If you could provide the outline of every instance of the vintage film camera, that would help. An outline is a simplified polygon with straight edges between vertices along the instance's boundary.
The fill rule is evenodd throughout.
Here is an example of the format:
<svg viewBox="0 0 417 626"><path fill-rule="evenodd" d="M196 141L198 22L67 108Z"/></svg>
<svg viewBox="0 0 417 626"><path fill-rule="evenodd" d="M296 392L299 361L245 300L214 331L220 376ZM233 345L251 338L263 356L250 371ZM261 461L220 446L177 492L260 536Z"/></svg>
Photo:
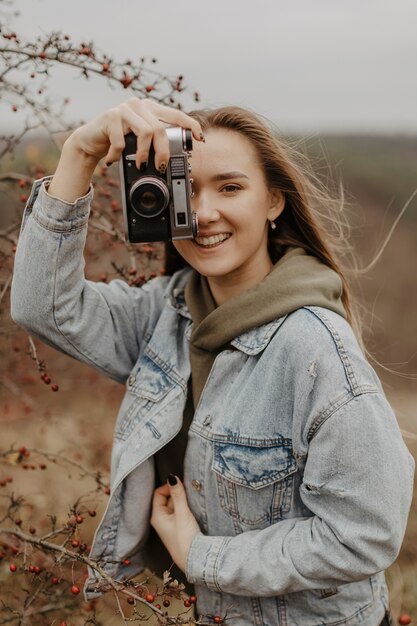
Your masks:
<svg viewBox="0 0 417 626"><path fill-rule="evenodd" d="M191 169L188 158L192 149L192 135L190 130L177 127L168 127L166 131L169 139L170 157L166 173L162 174L155 168L153 147L151 147L147 169L137 169L136 162L137 138L133 132L125 136L125 147L120 162L120 172L122 184L122 200L126 240L131 243L162 241L195 238L198 232L197 215L191 211L191 180L189 176Z"/></svg>

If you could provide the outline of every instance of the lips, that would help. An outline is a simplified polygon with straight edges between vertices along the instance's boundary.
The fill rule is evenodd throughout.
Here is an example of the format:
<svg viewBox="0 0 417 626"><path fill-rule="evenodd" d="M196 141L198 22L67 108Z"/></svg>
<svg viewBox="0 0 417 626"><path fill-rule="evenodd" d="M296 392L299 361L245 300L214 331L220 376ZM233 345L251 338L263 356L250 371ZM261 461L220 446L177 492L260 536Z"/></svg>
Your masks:
<svg viewBox="0 0 417 626"><path fill-rule="evenodd" d="M195 242L200 246L205 247L211 247L217 245L231 237L231 233L220 233L215 235L205 236L199 236L195 238Z"/></svg>

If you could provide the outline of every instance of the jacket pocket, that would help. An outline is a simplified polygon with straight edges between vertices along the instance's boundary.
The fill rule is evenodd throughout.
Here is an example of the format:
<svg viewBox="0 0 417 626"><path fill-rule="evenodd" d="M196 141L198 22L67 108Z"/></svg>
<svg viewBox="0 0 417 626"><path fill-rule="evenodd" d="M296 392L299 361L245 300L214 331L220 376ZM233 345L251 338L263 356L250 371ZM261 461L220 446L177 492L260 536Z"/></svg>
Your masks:
<svg viewBox="0 0 417 626"><path fill-rule="evenodd" d="M123 399L116 422L115 433L115 437L119 439L126 439L131 433L152 410L156 409L171 390L177 386L164 370L160 368L153 360L144 355L133 369L126 382L126 393Z"/></svg>
<svg viewBox="0 0 417 626"><path fill-rule="evenodd" d="M284 440L279 446L273 441L270 446L265 440L260 440L259 445L251 445L232 443L214 442L213 459L212 468L216 474L217 487L220 503L223 509L233 518L236 531L262 528L278 521L284 512L290 510L293 492L293 475L297 470L296 462L292 454L292 449L289 440Z"/></svg>

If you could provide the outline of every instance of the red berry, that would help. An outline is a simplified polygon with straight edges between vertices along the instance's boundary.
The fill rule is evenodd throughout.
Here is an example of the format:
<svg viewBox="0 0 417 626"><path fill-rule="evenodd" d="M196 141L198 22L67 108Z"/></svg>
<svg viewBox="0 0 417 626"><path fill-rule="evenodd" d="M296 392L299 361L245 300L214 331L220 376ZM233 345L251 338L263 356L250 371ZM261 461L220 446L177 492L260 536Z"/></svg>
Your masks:
<svg viewBox="0 0 417 626"><path fill-rule="evenodd" d="M36 527L35 529L32 525L30 528L29 526L29 531L31 534L35 534L36 532Z"/></svg>
<svg viewBox="0 0 417 626"><path fill-rule="evenodd" d="M80 589L77 584L76 586L75 584L71 586L71 593L74 595L78 595L80 593Z"/></svg>
<svg viewBox="0 0 417 626"><path fill-rule="evenodd" d="M76 523L79 524L83 523L84 519L82 515L77 515L75 519Z"/></svg>
<svg viewBox="0 0 417 626"><path fill-rule="evenodd" d="M152 85L147 85L145 88L146 92L149 93L153 91L154 90L154 86Z"/></svg>
<svg viewBox="0 0 417 626"><path fill-rule="evenodd" d="M20 200L22 203L26 203L28 199L28 195L26 194L21 194L20 196Z"/></svg>
<svg viewBox="0 0 417 626"><path fill-rule="evenodd" d="M13 105L12 107L12 111L17 112L18 108L17 105Z"/></svg>
<svg viewBox="0 0 417 626"><path fill-rule="evenodd" d="M103 63L102 66L102 70L103 72L107 72L109 69L109 64L107 63Z"/></svg>
<svg viewBox="0 0 417 626"><path fill-rule="evenodd" d="M191 606L191 601L189 599L185 599L183 602L184 606L188 608L189 607Z"/></svg>
<svg viewBox="0 0 417 626"><path fill-rule="evenodd" d="M39 574L41 572L41 568L38 566L34 566L34 568L33 569L35 574Z"/></svg>
<svg viewBox="0 0 417 626"><path fill-rule="evenodd" d="M47 466L45 466L47 465L43 463L39 465L40 469L45 470Z"/></svg>
<svg viewBox="0 0 417 626"><path fill-rule="evenodd" d="M217 624L221 624L223 621L221 617L219 616L214 616L213 621Z"/></svg>
<svg viewBox="0 0 417 626"><path fill-rule="evenodd" d="M89 510L88 513L90 517L95 517L96 515L96 511L94 510Z"/></svg>
<svg viewBox="0 0 417 626"><path fill-rule="evenodd" d="M67 626L67 622L63 621L61 621L59 625L60 626Z"/></svg>
<svg viewBox="0 0 417 626"><path fill-rule="evenodd" d="M15 520L15 524L19 526L21 526L22 522L22 521L20 518L16 518Z"/></svg>
<svg viewBox="0 0 417 626"><path fill-rule="evenodd" d="M408 625L412 622L411 616L407 614L403 614L399 616L398 621L398 622L401 626Z"/></svg>
<svg viewBox="0 0 417 626"><path fill-rule="evenodd" d="M51 390L54 392L58 391L59 388L57 384L55 383L54 382L51 386Z"/></svg>
<svg viewBox="0 0 417 626"><path fill-rule="evenodd" d="M79 547L80 543L78 540L75 539L71 541L71 545L74 549L75 548Z"/></svg>
<svg viewBox="0 0 417 626"><path fill-rule="evenodd" d="M44 51L43 51L41 52L40 52L38 56L40 57L38 58L45 59L46 57L46 55Z"/></svg>
<svg viewBox="0 0 417 626"><path fill-rule="evenodd" d="M134 80L130 77L126 75L120 79L120 82L123 86L125 88L129 87L133 81Z"/></svg>
<svg viewBox="0 0 417 626"><path fill-rule="evenodd" d="M110 495L111 491L110 492L110 487L106 486L108 487L105 487L104 492L106 495Z"/></svg>
<svg viewBox="0 0 417 626"><path fill-rule="evenodd" d="M52 577L51 581L53 585L59 584L59 579L56 577Z"/></svg>
<svg viewBox="0 0 417 626"><path fill-rule="evenodd" d="M190 598L189 598L191 602L191 603L195 604L197 600L197 597L194 595L190 595Z"/></svg>
<svg viewBox="0 0 417 626"><path fill-rule="evenodd" d="M151 603L153 603L155 599L155 596L153 594L149 593L145 596L145 598L146 602Z"/></svg>
<svg viewBox="0 0 417 626"><path fill-rule="evenodd" d="M131 562L127 557L126 559L124 559L123 563L125 566L129 566Z"/></svg>
<svg viewBox="0 0 417 626"><path fill-rule="evenodd" d="M51 383L51 379L48 375L44 374L42 377L42 381L43 380L45 384L49 385Z"/></svg>
<svg viewBox="0 0 417 626"><path fill-rule="evenodd" d="M135 602L134 598L133 597L129 597L128 596L127 601L130 604L134 604Z"/></svg>
<svg viewBox="0 0 417 626"><path fill-rule="evenodd" d="M34 573L35 569L33 565L30 565L29 567L29 571L30 573Z"/></svg>
<svg viewBox="0 0 417 626"><path fill-rule="evenodd" d="M170 605L170 601L167 599L166 598L163 602L163 606L165 607L169 607Z"/></svg>
<svg viewBox="0 0 417 626"><path fill-rule="evenodd" d="M16 564L12 563L13 564L10 564L9 568L11 572L16 572L17 568Z"/></svg>
<svg viewBox="0 0 417 626"><path fill-rule="evenodd" d="M21 188L25 188L27 183L28 182L24 179L20 179L19 182L19 187Z"/></svg>
<svg viewBox="0 0 417 626"><path fill-rule="evenodd" d="M155 608L160 610L161 609L161 605L160 604L156 604L155 607Z"/></svg>

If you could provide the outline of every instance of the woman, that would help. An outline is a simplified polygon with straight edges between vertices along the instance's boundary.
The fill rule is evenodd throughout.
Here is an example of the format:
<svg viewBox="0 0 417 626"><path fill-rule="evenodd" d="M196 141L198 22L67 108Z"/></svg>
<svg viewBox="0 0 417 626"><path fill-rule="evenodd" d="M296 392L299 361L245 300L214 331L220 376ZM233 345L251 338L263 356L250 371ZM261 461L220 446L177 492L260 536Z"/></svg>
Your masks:
<svg viewBox="0 0 417 626"><path fill-rule="evenodd" d="M390 624L384 570L396 558L402 541L411 500L413 464L376 375L364 358L352 328L359 327L350 302L348 285L336 261L330 235L319 225L317 200L325 199L286 153L274 134L253 114L233 107L188 115L147 100L132 99L76 130L65 143L55 177L36 183L23 220L12 293L12 314L15 321L43 340L128 386L116 424L112 458L112 495L91 552L109 574L123 580L151 565L158 537L197 594L197 612L207 620L227 614L227 623L239 625L321 626L327 624ZM151 142L155 149L155 165L164 172L170 159L165 124L191 128L194 138L192 207L199 219L199 236L194 240L175 241L175 265L185 265L171 276L158 277L137 290L116 279L107 285L84 280L82 256L91 196L90 180L98 160L117 161L124 147L124 135L132 131L138 136L137 166L147 161ZM88 598L98 592L99 582L92 571L86 588Z"/></svg>

